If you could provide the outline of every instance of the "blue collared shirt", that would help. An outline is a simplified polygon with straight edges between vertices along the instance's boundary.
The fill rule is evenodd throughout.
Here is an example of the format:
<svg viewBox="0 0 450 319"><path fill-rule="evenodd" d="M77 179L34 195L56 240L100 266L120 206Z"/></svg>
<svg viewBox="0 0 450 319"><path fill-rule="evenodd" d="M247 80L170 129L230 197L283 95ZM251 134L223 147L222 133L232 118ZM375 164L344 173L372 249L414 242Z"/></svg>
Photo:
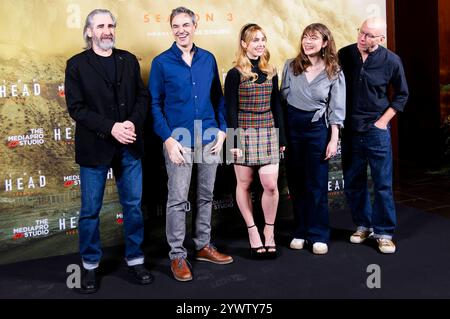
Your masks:
<svg viewBox="0 0 450 319"><path fill-rule="evenodd" d="M214 140L219 128L226 133L225 108L223 94L215 57L209 52L193 45L194 56L190 67L182 58L182 52L174 43L170 48L154 58L151 67L148 86L151 96L151 107L154 130L164 141L171 136L180 142L183 146L192 147L200 142L204 145Z"/></svg>

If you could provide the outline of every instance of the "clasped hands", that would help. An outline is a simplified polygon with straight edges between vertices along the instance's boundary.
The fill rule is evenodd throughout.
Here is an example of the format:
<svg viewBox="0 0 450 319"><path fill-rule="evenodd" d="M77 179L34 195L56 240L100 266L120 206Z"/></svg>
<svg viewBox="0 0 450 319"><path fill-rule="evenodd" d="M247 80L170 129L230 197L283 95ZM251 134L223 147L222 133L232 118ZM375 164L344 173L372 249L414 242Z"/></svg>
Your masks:
<svg viewBox="0 0 450 319"><path fill-rule="evenodd" d="M120 122L116 122L113 127L111 131L111 135L118 141L122 144L131 144L135 142L136 140L135 126L132 122L127 120L128 121Z"/></svg>

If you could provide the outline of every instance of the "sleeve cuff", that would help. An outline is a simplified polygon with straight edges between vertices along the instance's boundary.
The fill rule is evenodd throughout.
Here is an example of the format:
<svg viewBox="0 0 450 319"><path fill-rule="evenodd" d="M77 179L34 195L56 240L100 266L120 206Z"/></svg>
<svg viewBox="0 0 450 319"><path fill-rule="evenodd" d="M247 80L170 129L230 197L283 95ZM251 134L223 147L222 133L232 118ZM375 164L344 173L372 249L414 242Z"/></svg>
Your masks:
<svg viewBox="0 0 450 319"><path fill-rule="evenodd" d="M394 105L389 106L391 107L398 112L403 112L404 107L403 106L392 104Z"/></svg>
<svg viewBox="0 0 450 319"><path fill-rule="evenodd" d="M222 124L219 126L219 130L220 130L226 133L227 131L227 125L226 124Z"/></svg>
<svg viewBox="0 0 450 319"><path fill-rule="evenodd" d="M113 127L115 123L113 120L105 120L104 124L101 127L101 133L109 135L111 135L111 132Z"/></svg>
<svg viewBox="0 0 450 319"><path fill-rule="evenodd" d="M345 127L344 126L343 122L339 121L340 122L336 121L330 121L329 124L332 125L337 125L341 128Z"/></svg>
<svg viewBox="0 0 450 319"><path fill-rule="evenodd" d="M165 132L161 134L162 141L165 142L170 136L171 138L171 133Z"/></svg>

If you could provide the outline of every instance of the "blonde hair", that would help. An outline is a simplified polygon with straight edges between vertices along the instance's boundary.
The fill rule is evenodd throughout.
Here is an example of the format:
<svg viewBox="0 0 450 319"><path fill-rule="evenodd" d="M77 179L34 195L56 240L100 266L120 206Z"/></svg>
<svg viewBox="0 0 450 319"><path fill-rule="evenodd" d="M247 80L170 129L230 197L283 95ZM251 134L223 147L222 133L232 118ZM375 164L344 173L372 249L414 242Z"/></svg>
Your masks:
<svg viewBox="0 0 450 319"><path fill-rule="evenodd" d="M243 80L250 80L254 82L258 79L258 75L252 71L252 65L246 53L246 49L242 45L242 40L248 45L254 38L258 30L266 37L266 35L262 28L256 24L251 23L243 26L240 31L239 36L239 41L238 50L236 54L236 60L234 63L236 68L240 73ZM269 64L270 56L269 50L265 49L264 54L260 58L258 65L260 70L264 73L267 74L267 78L270 79L276 75L276 70L273 66Z"/></svg>

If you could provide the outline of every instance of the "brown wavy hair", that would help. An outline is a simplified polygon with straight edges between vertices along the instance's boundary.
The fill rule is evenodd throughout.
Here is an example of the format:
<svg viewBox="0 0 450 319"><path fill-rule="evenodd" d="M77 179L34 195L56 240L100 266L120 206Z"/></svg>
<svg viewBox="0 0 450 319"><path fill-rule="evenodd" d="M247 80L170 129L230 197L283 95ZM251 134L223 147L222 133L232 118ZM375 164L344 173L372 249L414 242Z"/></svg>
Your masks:
<svg viewBox="0 0 450 319"><path fill-rule="evenodd" d="M330 30L323 24L319 23L314 23L307 26L303 31L300 42L300 51L296 58L291 62L293 73L296 76L306 71L307 67L312 65L308 57L305 53L303 48L302 43L303 38L307 35L314 35L317 31L322 37L323 41L327 41L327 46L321 49L322 60L323 59L325 63L325 69L327 73L329 79L335 78L340 70L336 48L335 42Z"/></svg>
<svg viewBox="0 0 450 319"><path fill-rule="evenodd" d="M239 71L241 75L243 80L247 80L256 81L258 77L257 73L252 72L252 65L246 53L246 49L242 45L241 41L244 41L247 45L253 40L258 30L266 37L264 30L258 25L253 23L250 23L243 26L240 31L239 36L239 41L238 50L236 54L236 61L234 62L235 66ZM258 65L260 70L264 73L267 74L267 78L270 79L276 74L276 69L269 62L270 58L270 54L266 47L263 55L260 57Z"/></svg>

